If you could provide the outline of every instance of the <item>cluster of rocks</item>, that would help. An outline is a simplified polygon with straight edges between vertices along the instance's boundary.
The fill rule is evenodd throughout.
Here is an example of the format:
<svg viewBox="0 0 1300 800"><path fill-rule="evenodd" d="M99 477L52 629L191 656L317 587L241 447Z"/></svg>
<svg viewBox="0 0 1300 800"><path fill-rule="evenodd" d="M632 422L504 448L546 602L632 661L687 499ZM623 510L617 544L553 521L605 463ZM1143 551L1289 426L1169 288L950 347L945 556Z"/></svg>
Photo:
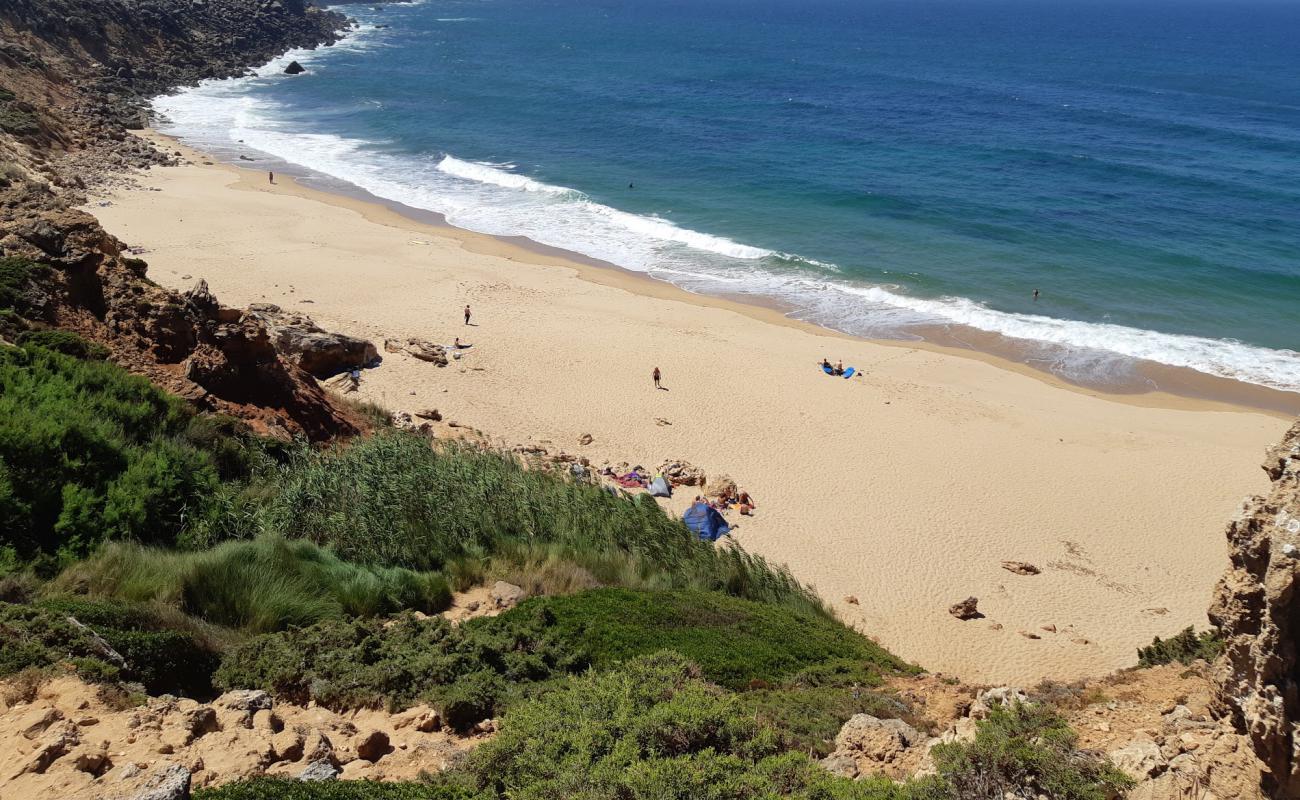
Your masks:
<svg viewBox="0 0 1300 800"><path fill-rule="evenodd" d="M1017 702L1028 702L1027 694L1006 686L980 691L956 721L938 736L929 736L900 719L883 719L867 714L855 714L842 727L835 740L835 750L820 763L834 774L856 779L877 775L900 779L934 773L931 751L935 746L944 743L971 741L975 738L977 722L987 718L992 707Z"/></svg>
<svg viewBox="0 0 1300 800"><path fill-rule="evenodd" d="M336 713L321 708L276 704L267 693L257 690L230 691L208 704L167 696L149 699L145 705L122 712L103 705L86 685L71 679L60 679L33 702L0 710L4 745L0 760L0 792L23 796L113 796L157 800L185 797L191 785L200 787L263 774L310 780L353 779L414 779L421 770L439 771L475 744L475 734L464 737L443 730L439 712L424 705L393 715L375 711ZM477 736L489 735L496 725L490 721L477 729ZM517 597L502 596L502 603L517 603Z"/></svg>

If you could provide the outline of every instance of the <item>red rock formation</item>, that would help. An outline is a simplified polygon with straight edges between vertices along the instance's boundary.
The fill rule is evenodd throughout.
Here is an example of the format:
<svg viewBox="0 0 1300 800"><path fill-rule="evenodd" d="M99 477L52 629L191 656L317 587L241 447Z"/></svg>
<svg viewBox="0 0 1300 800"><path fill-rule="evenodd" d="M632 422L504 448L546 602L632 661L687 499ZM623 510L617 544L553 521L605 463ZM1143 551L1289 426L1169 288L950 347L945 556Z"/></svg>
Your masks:
<svg viewBox="0 0 1300 800"><path fill-rule="evenodd" d="M222 307L203 284L181 295L148 281L145 262L125 256L122 243L105 232L92 216L67 207L60 199L32 184L15 184L0 191L0 255L25 257L54 267L40 281L27 315L39 322L74 331L86 339L107 346L114 362L207 409L242 417L262 432L280 435L304 435L316 441L357 433L359 424L331 401L311 376L279 355L263 322L241 310Z"/></svg>

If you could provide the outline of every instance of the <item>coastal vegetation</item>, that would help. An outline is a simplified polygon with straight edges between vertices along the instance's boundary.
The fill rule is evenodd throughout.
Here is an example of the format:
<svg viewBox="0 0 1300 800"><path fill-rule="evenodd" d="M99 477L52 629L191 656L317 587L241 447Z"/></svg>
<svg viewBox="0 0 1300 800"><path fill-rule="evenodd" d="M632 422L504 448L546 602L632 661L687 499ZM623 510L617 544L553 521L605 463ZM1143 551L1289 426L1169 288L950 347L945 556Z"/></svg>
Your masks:
<svg viewBox="0 0 1300 800"><path fill-rule="evenodd" d="M1152 644L1138 649L1138 667L1150 667L1177 662L1187 666L1198 659L1210 662L1214 661L1222 651L1224 643L1221 633L1216 630L1208 630L1197 633L1191 625L1167 640L1155 637Z"/></svg>
<svg viewBox="0 0 1300 800"><path fill-rule="evenodd" d="M979 724L974 741L936 746L934 775L897 783L881 776L852 780L830 774L804 753L792 750L781 729L753 716L738 695L705 680L691 662L671 652L633 658L616 669L576 676L510 711L499 734L478 748L458 769L418 782L400 784L340 783L317 792L282 781L258 779L198 793L203 800L261 800L265 798L310 798L458 800L547 800L559 797L581 797L590 800L648 800L666 798L721 800L965 800L972 798L1045 795L1062 800L1104 800L1131 786L1132 781L1102 759L1078 749L1077 740L1059 716L1046 707L1019 705L999 708Z"/></svg>
<svg viewBox="0 0 1300 800"><path fill-rule="evenodd" d="M69 671L130 698L141 692L209 697L227 689L263 689L277 699L341 710L432 705L452 730L469 731L488 718L500 732L453 770L423 782L307 784L261 779L197 793L210 800L277 797L473 800L550 797L887 800L941 800L969 796L969 786L1028 787L1066 798L1100 799L1124 782L1104 761L1080 752L1061 718L1037 706L996 711L973 742L936 747L936 775L899 784L879 777L851 782L817 765L844 721L858 712L924 724L884 681L917 670L833 618L812 592L785 571L734 547L706 545L654 503L524 464L509 454L446 443L390 428L326 447L257 437L236 420L200 413L116 366L76 337L40 331L0 350L0 485L8 527L0 567L0 672L24 687ZM453 624L439 616L456 591L505 577L535 596L500 615Z"/></svg>

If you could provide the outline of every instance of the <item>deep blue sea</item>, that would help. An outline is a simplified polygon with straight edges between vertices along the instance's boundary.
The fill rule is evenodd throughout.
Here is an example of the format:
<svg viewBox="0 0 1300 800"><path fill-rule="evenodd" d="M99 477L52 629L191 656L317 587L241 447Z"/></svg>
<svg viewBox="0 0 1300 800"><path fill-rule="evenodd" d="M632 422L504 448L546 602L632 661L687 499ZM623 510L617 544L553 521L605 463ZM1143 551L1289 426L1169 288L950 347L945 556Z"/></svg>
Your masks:
<svg viewBox="0 0 1300 800"><path fill-rule="evenodd" d="M1035 360L1074 380L1122 379L1140 359L1300 392L1300 125L1300 1L1232 0L425 0L411 4L342 7L361 27L340 46L290 54L245 79L213 83L157 102L168 132L210 149L259 151L485 233L521 235L707 293L751 294L779 303L795 316L858 335L905 337L940 326L968 326L1010 337ZM281 74L291 57L309 69L296 78Z"/></svg>

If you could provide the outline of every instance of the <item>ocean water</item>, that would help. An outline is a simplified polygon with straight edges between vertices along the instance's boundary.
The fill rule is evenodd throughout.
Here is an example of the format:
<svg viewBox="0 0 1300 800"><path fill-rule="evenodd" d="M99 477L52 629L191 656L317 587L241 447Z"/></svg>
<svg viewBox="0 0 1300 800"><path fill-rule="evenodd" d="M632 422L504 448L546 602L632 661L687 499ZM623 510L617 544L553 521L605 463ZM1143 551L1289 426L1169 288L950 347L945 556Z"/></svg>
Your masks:
<svg viewBox="0 0 1300 800"><path fill-rule="evenodd" d="M804 319L853 334L903 338L974 328L1007 337L1025 358L1072 380L1123 382L1145 360L1290 391L1300 387L1300 2L1257 0L424 0L412 4L342 7L361 27L339 46L289 54L244 79L216 82L156 101L162 129L217 152L257 151L484 233L524 236L703 292L760 297ZM291 57L308 67L300 77L281 74Z"/></svg>

